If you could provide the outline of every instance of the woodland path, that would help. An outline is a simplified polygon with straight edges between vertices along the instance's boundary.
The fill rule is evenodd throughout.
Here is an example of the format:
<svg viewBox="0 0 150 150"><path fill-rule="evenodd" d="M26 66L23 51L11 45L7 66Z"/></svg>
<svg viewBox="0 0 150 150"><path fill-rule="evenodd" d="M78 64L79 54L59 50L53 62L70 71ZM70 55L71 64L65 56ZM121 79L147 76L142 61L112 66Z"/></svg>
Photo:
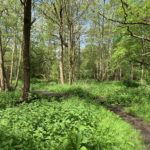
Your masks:
<svg viewBox="0 0 150 150"><path fill-rule="evenodd" d="M119 106L109 106L105 105L102 97L94 97L93 100L95 102L98 104L102 105L103 106L110 111L114 113L124 120L125 121L130 124L136 129L140 131L141 135L142 135L143 141L146 147L146 150L150 150L150 124L149 124L145 122L140 118L129 113L123 111L123 107ZM56 93L45 91L33 91L32 93L40 97L51 98L49 97L63 98L61 97L65 98L73 95L69 94L70 93Z"/></svg>
<svg viewBox="0 0 150 150"><path fill-rule="evenodd" d="M122 107L118 106L110 106L106 108L110 110L110 111L115 113L116 114L125 121L132 125L135 129L139 130L143 138L144 144L146 145L146 149L149 150L150 150L150 124L149 124L145 122L141 119L138 117L132 115L132 114L124 112Z"/></svg>

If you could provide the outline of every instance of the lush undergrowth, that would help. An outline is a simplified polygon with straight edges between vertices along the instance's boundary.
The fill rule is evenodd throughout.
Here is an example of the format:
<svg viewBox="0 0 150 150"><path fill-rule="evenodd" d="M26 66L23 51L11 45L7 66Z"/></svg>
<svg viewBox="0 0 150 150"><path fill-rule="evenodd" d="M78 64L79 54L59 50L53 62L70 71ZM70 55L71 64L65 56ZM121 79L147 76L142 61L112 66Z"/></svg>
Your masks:
<svg viewBox="0 0 150 150"><path fill-rule="evenodd" d="M29 103L16 106L17 102L19 99L19 89L15 92L0 92L0 149L5 150L43 150L47 149L54 150L52 149L65 150L80 150L78 149L87 150L98 150L102 149L111 150L126 150L143 149L139 138L139 134L134 131L129 125L99 105L92 104L95 97L103 97L100 100L104 101L104 104L124 105L126 111L138 116L150 122L150 86L146 85L139 85L138 83L118 82L85 82L81 81L74 84L72 86L68 85L59 85L54 83L40 82L34 81L31 86L31 90L41 90L62 93L67 93L71 96L67 99L61 98L62 102L54 101L58 99L51 98L48 100L37 99L34 95L30 94L31 101Z"/></svg>
<svg viewBox="0 0 150 150"><path fill-rule="evenodd" d="M122 105L126 107L125 109L126 111L131 113L144 119L145 120L150 122L150 86L148 85L140 85L139 83L135 82L129 82L124 82L78 82L73 85L74 86L65 85L49 84L45 83L39 84L33 84L32 87L33 91L35 89L43 90L44 89L54 92L65 92L70 93L73 95L86 98L90 98L92 101L92 97L96 96L100 96L103 97L102 101L104 101L106 105L107 104L118 105Z"/></svg>
<svg viewBox="0 0 150 150"><path fill-rule="evenodd" d="M139 150L143 149L142 145L140 141L138 133L129 126L129 125L113 114L100 106L98 106L85 102L85 100L78 99L77 97L72 97L67 100L60 103L55 101L51 102L48 102L45 100L34 102L27 104L23 104L17 107L12 108L8 108L0 111L0 149L5 150L56 150L102 150Z"/></svg>
<svg viewBox="0 0 150 150"><path fill-rule="evenodd" d="M95 96L99 96L103 97L106 103L109 104L116 104L129 105L137 103L150 102L150 86L146 85L140 85L137 83L116 82L88 82L90 83L82 82L78 82L71 86L67 85L47 84L49 83L36 84L36 83L32 85L32 89L35 90L46 90L54 92L63 92L70 93L73 95L81 97L86 97L86 98L90 97L91 98Z"/></svg>
<svg viewBox="0 0 150 150"><path fill-rule="evenodd" d="M136 84L130 85L120 82L82 82L78 82L72 85L73 86L67 85L61 85L53 83L41 82L40 82L34 81L31 86L31 90L42 90L54 92L64 92L68 93L73 96L78 96L82 98L91 99L96 96L100 96L103 97L103 102L104 100L106 104L119 104L127 106L129 106L137 104L139 105L145 103L150 103L150 86L146 85L140 86ZM1 92L0 95L0 108L4 108L8 107L16 105L15 104L15 102L19 100L20 94L19 90L15 91L9 92Z"/></svg>
<svg viewBox="0 0 150 150"><path fill-rule="evenodd" d="M20 95L19 91L14 91L10 92L0 92L0 109L4 109L10 107L15 106L16 102L19 101Z"/></svg>

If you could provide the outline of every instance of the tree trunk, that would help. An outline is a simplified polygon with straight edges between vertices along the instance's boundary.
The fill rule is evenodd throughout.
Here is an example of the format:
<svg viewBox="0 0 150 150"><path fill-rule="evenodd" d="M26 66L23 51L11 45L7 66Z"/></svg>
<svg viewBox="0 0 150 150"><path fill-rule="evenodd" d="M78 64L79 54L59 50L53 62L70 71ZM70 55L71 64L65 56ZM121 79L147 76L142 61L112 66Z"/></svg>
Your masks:
<svg viewBox="0 0 150 150"><path fill-rule="evenodd" d="M141 80L140 78L141 82L142 84L144 80L144 64L141 64Z"/></svg>
<svg viewBox="0 0 150 150"><path fill-rule="evenodd" d="M63 84L64 84L64 72L63 69L64 71L63 67L64 69L63 60L62 56L61 56L59 64L60 76L60 83Z"/></svg>
<svg viewBox="0 0 150 150"><path fill-rule="evenodd" d="M18 63L17 70L16 78L15 82L14 89L16 89L18 85L19 76L20 70L21 61L22 53L22 48L20 46L20 51Z"/></svg>
<svg viewBox="0 0 150 150"><path fill-rule="evenodd" d="M114 73L114 80L117 81L118 79L118 69L116 69Z"/></svg>
<svg viewBox="0 0 150 150"><path fill-rule="evenodd" d="M96 80L99 80L99 63L100 62L96 61Z"/></svg>
<svg viewBox="0 0 150 150"><path fill-rule="evenodd" d="M78 63L77 74L77 78L80 79L80 72L81 58L81 50L80 37L81 35L79 33L79 37L78 48Z"/></svg>
<svg viewBox="0 0 150 150"><path fill-rule="evenodd" d="M23 84L22 97L22 101L26 101L28 99L28 95L30 88L30 38L31 22L31 1L33 0L26 0L23 2L24 10L24 18L23 35Z"/></svg>
<svg viewBox="0 0 150 150"><path fill-rule="evenodd" d="M120 66L119 71L119 79L121 82L122 78L122 68Z"/></svg>
<svg viewBox="0 0 150 150"><path fill-rule="evenodd" d="M133 63L131 63L131 67L130 76L130 80L133 80L134 78L134 68Z"/></svg>
<svg viewBox="0 0 150 150"><path fill-rule="evenodd" d="M145 51L144 48L144 40L142 40L142 45L141 56L142 60L141 67L141 80L140 78L141 84L143 84L144 78L144 59L143 55Z"/></svg>
<svg viewBox="0 0 150 150"><path fill-rule="evenodd" d="M74 58L73 60L74 53L73 38L73 29L72 24L70 24L69 29L69 42L68 46L69 52L69 84L71 85L73 82L73 72L74 66L73 68L74 62L73 63Z"/></svg>
<svg viewBox="0 0 150 150"><path fill-rule="evenodd" d="M3 62L4 64L3 59L3 55L2 44L1 33L1 29L0 31L0 86L1 90L5 90L5 86L4 73L4 65Z"/></svg>
<svg viewBox="0 0 150 150"><path fill-rule="evenodd" d="M1 28L0 31L0 90L9 90L9 84L6 76L4 64L3 55L3 50L2 41L2 37Z"/></svg>
<svg viewBox="0 0 150 150"><path fill-rule="evenodd" d="M12 50L11 61L10 72L10 76L9 81L11 87L12 84L13 73L14 59L14 53L16 49L16 35L14 35L14 46Z"/></svg>
<svg viewBox="0 0 150 150"><path fill-rule="evenodd" d="M64 84L64 58L63 54L64 56L63 42L62 38L60 35L61 41L61 54L59 62L60 78L60 83L63 84Z"/></svg>
<svg viewBox="0 0 150 150"><path fill-rule="evenodd" d="M105 57L104 59L105 54L104 56L105 50L104 38L105 26L105 20L104 16L102 18L102 31L101 35L102 41L101 56L101 80L103 81L104 80L105 68L105 61L104 63ZM103 6L103 16L104 14L105 16L105 10ZM104 0L104 4L105 6L105 2Z"/></svg>
<svg viewBox="0 0 150 150"><path fill-rule="evenodd" d="M60 29L59 33L61 45L61 52L60 56L61 54L59 63L60 75L60 83L63 84L64 84L64 48L63 44L64 46L63 31L64 33L63 28L63 10L61 7L60 12Z"/></svg>

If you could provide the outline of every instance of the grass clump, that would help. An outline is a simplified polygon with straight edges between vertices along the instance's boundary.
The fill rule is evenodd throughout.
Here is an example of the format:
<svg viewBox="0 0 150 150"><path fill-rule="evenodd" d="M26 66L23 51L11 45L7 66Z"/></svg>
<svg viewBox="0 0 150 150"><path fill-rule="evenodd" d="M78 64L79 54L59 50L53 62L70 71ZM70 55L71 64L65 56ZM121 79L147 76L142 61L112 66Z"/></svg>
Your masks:
<svg viewBox="0 0 150 150"><path fill-rule="evenodd" d="M7 107L11 107L15 105L18 100L19 102L20 94L18 91L13 91L9 92L5 91L1 91L0 94L0 109L6 109Z"/></svg>
<svg viewBox="0 0 150 150"><path fill-rule="evenodd" d="M126 123L121 120L121 119L110 112L106 110L100 106L96 106L92 104L85 102L85 100L80 101L77 97L73 97L69 99L60 103L55 101L53 102L48 102L44 100L28 104L24 104L14 108L9 108L0 111L0 149L7 150L14 150L18 149L27 150L64 150L97 150L101 149L114 150L140 150L143 148L139 138L139 134L134 130Z"/></svg>
<svg viewBox="0 0 150 150"><path fill-rule="evenodd" d="M136 116L138 116L146 121L150 123L150 102L145 102L141 104L135 104L129 107L127 107L126 106L125 111L132 114Z"/></svg>

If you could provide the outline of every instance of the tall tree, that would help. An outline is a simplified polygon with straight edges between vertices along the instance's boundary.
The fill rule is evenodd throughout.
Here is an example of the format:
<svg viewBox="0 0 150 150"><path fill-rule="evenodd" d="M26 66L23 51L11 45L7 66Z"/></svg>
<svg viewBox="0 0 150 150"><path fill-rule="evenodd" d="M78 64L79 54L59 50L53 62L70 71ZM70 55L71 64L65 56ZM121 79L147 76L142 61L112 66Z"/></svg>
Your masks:
<svg viewBox="0 0 150 150"><path fill-rule="evenodd" d="M31 20L31 10L32 0L25 0L23 1L21 0L21 2L24 8L24 17L23 34L23 48L22 46L23 50L23 82L22 97L22 101L26 101L28 99L28 95L30 88L30 37L31 23L32 25Z"/></svg>
<svg viewBox="0 0 150 150"><path fill-rule="evenodd" d="M2 41L2 31L0 26L0 90L9 90L9 83L6 75L4 63L4 51ZM3 14L4 11L5 13L5 8L1 10L0 11L0 20L2 18Z"/></svg>
<svg viewBox="0 0 150 150"><path fill-rule="evenodd" d="M1 33L2 33L0 29L0 91L1 90L5 90L9 88L8 85L8 84L5 71L4 64L3 51L2 42L2 38L1 37L2 37Z"/></svg>

